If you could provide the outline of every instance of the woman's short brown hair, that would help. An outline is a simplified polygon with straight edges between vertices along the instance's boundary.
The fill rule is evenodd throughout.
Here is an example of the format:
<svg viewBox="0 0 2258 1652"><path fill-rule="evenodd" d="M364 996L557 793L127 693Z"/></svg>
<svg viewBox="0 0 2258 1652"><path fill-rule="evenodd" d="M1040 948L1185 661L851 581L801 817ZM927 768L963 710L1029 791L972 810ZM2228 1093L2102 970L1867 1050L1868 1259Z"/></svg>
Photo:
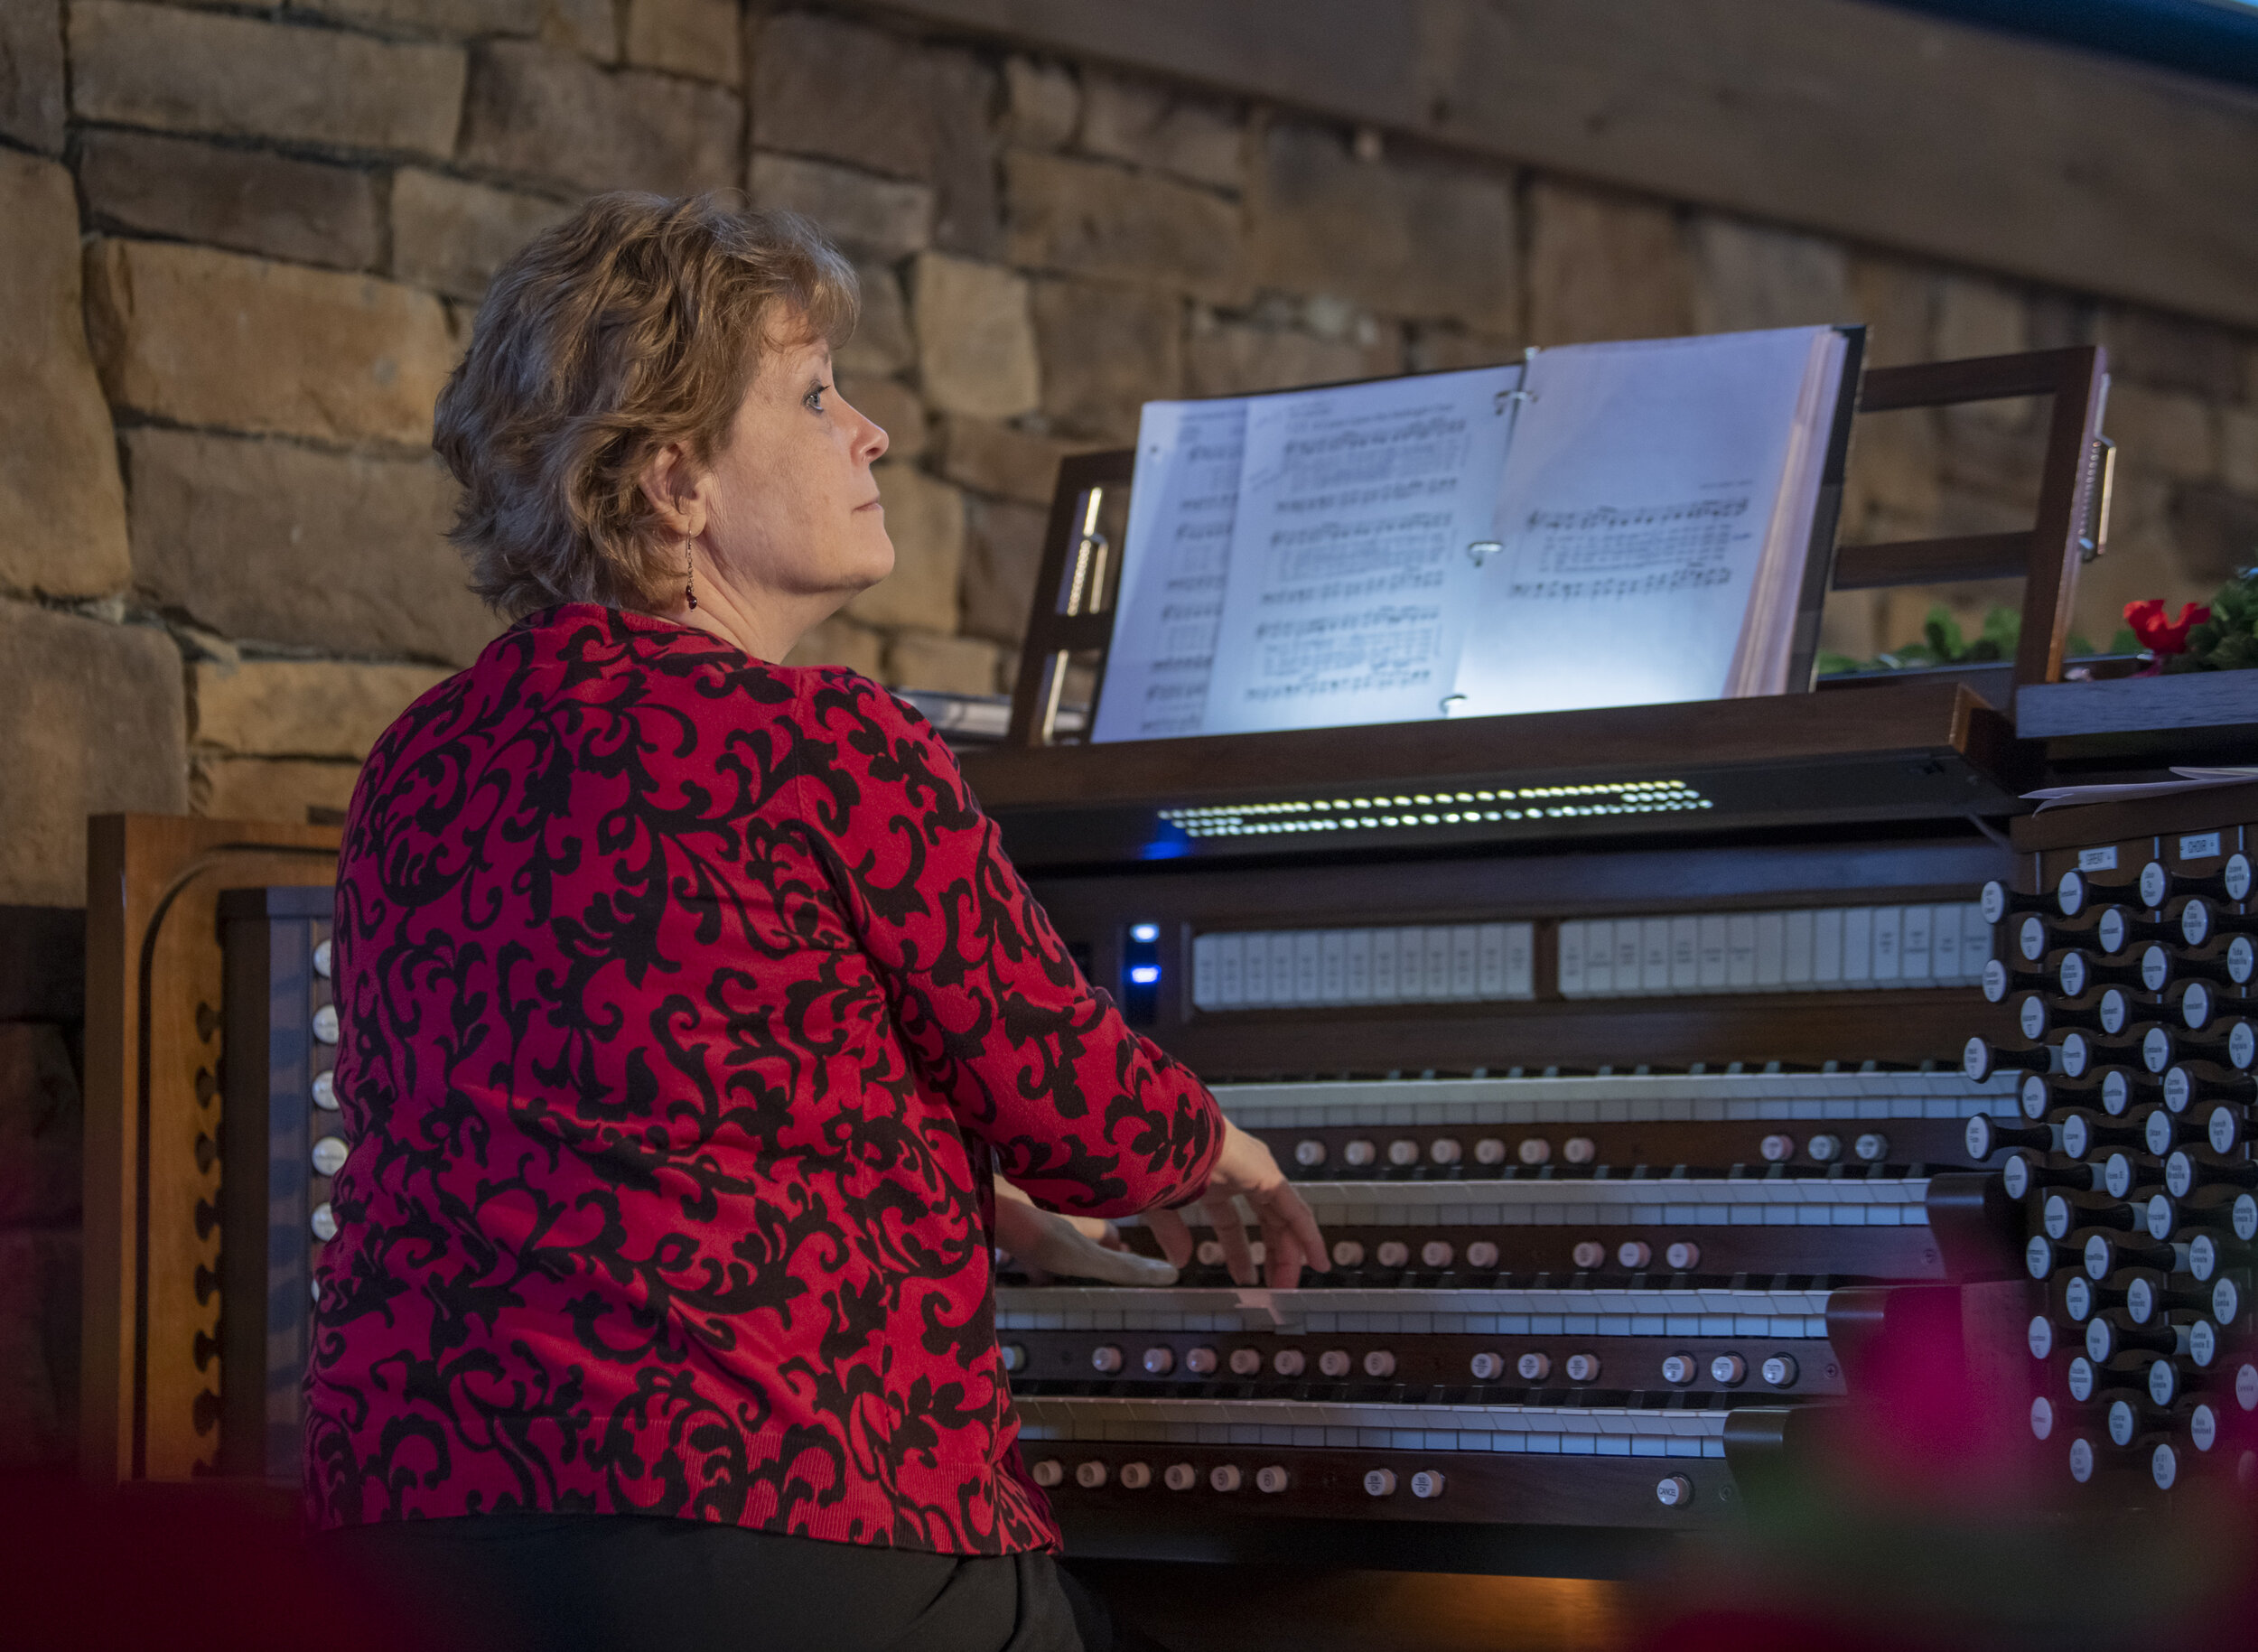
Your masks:
<svg viewBox="0 0 2258 1652"><path fill-rule="evenodd" d="M655 608L670 603L686 574L684 550L663 533L638 482L650 457L677 441L705 463L722 446L762 355L778 340L779 302L835 345L852 332L859 304L854 270L808 220L787 212L736 209L713 194L683 201L620 191L594 197L569 219L537 236L497 274L476 316L471 345L437 400L434 444L465 490L450 537L468 560L473 589L511 618L565 601Z"/></svg>

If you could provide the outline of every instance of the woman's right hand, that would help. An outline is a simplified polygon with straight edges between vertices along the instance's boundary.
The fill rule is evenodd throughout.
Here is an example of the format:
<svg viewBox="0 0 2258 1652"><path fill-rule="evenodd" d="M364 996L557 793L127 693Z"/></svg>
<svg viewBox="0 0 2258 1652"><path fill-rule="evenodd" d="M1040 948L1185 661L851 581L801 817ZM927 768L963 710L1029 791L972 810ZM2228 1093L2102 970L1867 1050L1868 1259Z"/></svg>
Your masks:
<svg viewBox="0 0 2258 1652"><path fill-rule="evenodd" d="M1257 1278L1249 1240L1234 1199L1243 1199L1256 1215L1264 1248L1264 1275L1271 1289L1294 1289L1304 1268L1325 1269L1328 1248L1309 1206L1278 1167L1267 1146L1226 1120L1224 1143L1206 1187L1198 1198L1177 1209L1149 1211L1142 1219L1153 1232L1169 1261L1180 1269L1190 1264L1197 1248L1181 1209L1196 1206L1204 1211L1220 1246L1231 1277L1241 1285L1255 1285Z"/></svg>

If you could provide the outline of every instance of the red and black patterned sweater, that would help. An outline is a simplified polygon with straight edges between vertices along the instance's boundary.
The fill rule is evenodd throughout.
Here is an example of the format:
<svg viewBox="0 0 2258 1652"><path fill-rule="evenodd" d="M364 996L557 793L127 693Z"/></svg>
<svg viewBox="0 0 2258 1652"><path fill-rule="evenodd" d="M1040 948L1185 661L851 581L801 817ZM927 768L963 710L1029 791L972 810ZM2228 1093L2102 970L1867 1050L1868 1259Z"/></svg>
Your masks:
<svg viewBox="0 0 2258 1652"><path fill-rule="evenodd" d="M842 669L770 667L706 632L645 615L575 604L533 616L412 706L375 746L350 807L336 891L336 990L344 1030L335 1075L350 1153L332 1189L340 1231L320 1263L305 1435L308 1499L317 1526L526 1509L660 1514L846 1542L978 1555L1056 1545L1046 1499L1025 1478L994 1330L991 1166L1056 1209L1118 1216L1180 1199L1205 1183L1222 1135L1214 1099L1086 983L930 728L874 684Z"/></svg>

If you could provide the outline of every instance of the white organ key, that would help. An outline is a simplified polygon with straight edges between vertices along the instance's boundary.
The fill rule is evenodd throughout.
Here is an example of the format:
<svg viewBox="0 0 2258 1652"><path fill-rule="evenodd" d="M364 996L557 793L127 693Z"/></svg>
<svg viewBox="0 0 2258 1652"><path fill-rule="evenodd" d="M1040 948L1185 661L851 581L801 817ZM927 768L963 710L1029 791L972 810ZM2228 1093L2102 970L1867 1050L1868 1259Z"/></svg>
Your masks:
<svg viewBox="0 0 2258 1652"><path fill-rule="evenodd" d="M1452 947L1451 931L1448 927L1437 926L1426 929L1424 939L1425 963L1425 999L1429 1002L1442 1002L1451 997L1451 965Z"/></svg>
<svg viewBox="0 0 2258 1652"><path fill-rule="evenodd" d="M1700 938L1701 919L1697 916L1679 916L1668 919L1670 969L1668 989L1672 994L1689 994L1698 991L1700 985Z"/></svg>
<svg viewBox="0 0 2258 1652"><path fill-rule="evenodd" d="M1295 970L1297 937L1292 932L1271 932L1268 942L1269 960L1269 1003L1273 1005L1290 1005L1296 1002Z"/></svg>
<svg viewBox="0 0 2258 1652"><path fill-rule="evenodd" d="M1563 920L1557 927L1558 988L1563 997L1577 998L1584 995L1583 939L1587 925L1582 921Z"/></svg>
<svg viewBox="0 0 2258 1652"><path fill-rule="evenodd" d="M1930 908L1931 978L1941 983L1956 982L1964 978L1961 963L1961 922L1958 906L1952 904L1942 904Z"/></svg>
<svg viewBox="0 0 2258 1652"><path fill-rule="evenodd" d="M1272 1003L1269 984L1270 935L1266 932L1252 932L1239 937L1243 948L1243 990L1241 1001L1245 1007L1264 1007Z"/></svg>
<svg viewBox="0 0 2258 1652"><path fill-rule="evenodd" d="M1356 929L1345 933L1345 963L1346 1001L1351 1003L1370 1003L1374 998L1372 966L1373 934L1369 929Z"/></svg>
<svg viewBox="0 0 2258 1652"><path fill-rule="evenodd" d="M1729 984L1728 918L1722 913L1702 914L1699 919L1697 983L1699 990L1704 993L1723 991Z"/></svg>
<svg viewBox="0 0 2258 1652"><path fill-rule="evenodd" d="M1293 936L1293 988L1292 1003L1311 1006L1321 1002L1322 975L1322 933L1316 931L1300 931Z"/></svg>
<svg viewBox="0 0 2258 1652"><path fill-rule="evenodd" d="M1736 913L1728 915L1726 925L1727 986L1743 990L1755 986L1757 978L1757 919L1754 914Z"/></svg>
<svg viewBox="0 0 2258 1652"><path fill-rule="evenodd" d="M1642 924L1638 919L1619 919L1612 926L1614 936L1614 989L1617 995L1638 995L1642 990Z"/></svg>
<svg viewBox="0 0 2258 1652"><path fill-rule="evenodd" d="M1470 1001L1479 997L1479 946L1480 930L1479 926L1459 925L1450 929L1449 995L1452 1000Z"/></svg>
<svg viewBox="0 0 2258 1652"><path fill-rule="evenodd" d="M1485 1001L1495 1002L1507 998L1507 924L1493 923L1479 926L1477 943L1477 996Z"/></svg>
<svg viewBox="0 0 2258 1652"><path fill-rule="evenodd" d="M1783 914L1783 940L1782 985L1791 989L1808 989L1814 985L1815 948L1815 924L1816 914L1809 910L1796 910Z"/></svg>
<svg viewBox="0 0 2258 1652"><path fill-rule="evenodd" d="M1839 988L1843 981L1843 943L1846 914L1843 909L1822 909L1814 914L1814 963L1812 979L1815 985L1824 990Z"/></svg>
<svg viewBox="0 0 2258 1652"><path fill-rule="evenodd" d="M1426 986L1425 931L1423 927L1406 927L1398 930L1398 957L1397 964L1399 993L1403 1003L1420 1003L1431 1001Z"/></svg>
<svg viewBox="0 0 2258 1652"><path fill-rule="evenodd" d="M1236 1008L1246 1004L1244 970L1246 937L1240 934L1223 934L1213 937L1218 993L1215 1007L1220 1009Z"/></svg>
<svg viewBox="0 0 2258 1652"><path fill-rule="evenodd" d="M1196 1009L1205 1011L1218 1008L1218 987L1216 953L1218 938L1213 935L1200 935L1194 939L1192 949L1192 1002Z"/></svg>
<svg viewBox="0 0 2258 1652"><path fill-rule="evenodd" d="M1844 910L1843 915L1843 981L1845 985L1859 987L1871 986L1873 976L1873 908L1860 907Z"/></svg>
<svg viewBox="0 0 2258 1652"><path fill-rule="evenodd" d="M1753 984L1758 989L1777 988L1785 984L1785 937L1787 915L1778 911L1757 914L1753 920L1755 952Z"/></svg>
<svg viewBox="0 0 2258 1652"><path fill-rule="evenodd" d="M1370 958L1370 998L1373 1003L1390 1003L1401 1001L1397 967L1398 933L1393 929L1370 930L1368 941Z"/></svg>
<svg viewBox="0 0 2258 1652"><path fill-rule="evenodd" d="M1926 983L1932 978L1932 948L1931 908L1925 904L1915 904L1902 908L1902 923L1899 950L1899 978L1906 983Z"/></svg>
<svg viewBox="0 0 2258 1652"><path fill-rule="evenodd" d="M1872 929L1872 977L1877 985L1895 984L1902 978L1902 933L1904 909L1897 905L1870 909Z"/></svg>
<svg viewBox="0 0 2258 1652"><path fill-rule="evenodd" d="M1347 972L1347 931L1329 930L1320 933L1320 987L1319 1001L1332 1005L1348 1002Z"/></svg>
<svg viewBox="0 0 2258 1652"><path fill-rule="evenodd" d="M1670 920L1666 918L1647 918L1640 920L1641 963L1639 978L1642 993L1649 995L1666 994L1670 990Z"/></svg>
<svg viewBox="0 0 2258 1652"><path fill-rule="evenodd" d="M1994 957L1994 928L1984 919L1981 903L1968 903L1962 906L1961 950L1962 978L1971 980L1982 977L1983 965Z"/></svg>
<svg viewBox="0 0 2258 1652"><path fill-rule="evenodd" d="M1585 921L1583 944L1584 991L1588 996L1610 996L1614 994L1613 975L1613 923L1607 921Z"/></svg>

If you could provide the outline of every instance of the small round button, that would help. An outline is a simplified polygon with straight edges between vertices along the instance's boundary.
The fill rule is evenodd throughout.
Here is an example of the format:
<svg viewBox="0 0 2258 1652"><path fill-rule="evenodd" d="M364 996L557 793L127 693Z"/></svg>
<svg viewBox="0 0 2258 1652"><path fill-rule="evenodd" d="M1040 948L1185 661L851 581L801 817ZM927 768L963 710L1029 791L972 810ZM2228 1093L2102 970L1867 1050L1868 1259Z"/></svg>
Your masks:
<svg viewBox="0 0 2258 1652"><path fill-rule="evenodd" d="M1361 1266L1365 1260L1366 1254L1364 1246L1359 1242L1352 1240L1340 1240L1332 1245L1331 1256L1335 1267L1350 1268Z"/></svg>
<svg viewBox="0 0 2258 1652"><path fill-rule="evenodd" d="M1671 1243L1665 1252L1666 1265L1675 1272L1691 1272L1699 1268L1702 1254L1700 1246L1696 1242L1682 1240Z"/></svg>
<svg viewBox="0 0 2258 1652"><path fill-rule="evenodd" d="M1421 1255L1422 1265L1427 1269L1437 1270L1450 1268L1454 1259L1453 1246L1446 1241L1432 1240L1423 1246Z"/></svg>
<svg viewBox="0 0 2258 1652"><path fill-rule="evenodd" d="M1581 1385L1588 1385L1598 1381L1601 1371L1601 1362L1597 1355L1581 1352L1570 1356L1563 1367L1571 1382Z"/></svg>
<svg viewBox="0 0 2258 1652"><path fill-rule="evenodd" d="M1106 1464L1100 1461L1091 1460L1078 1464L1075 1470L1075 1479L1078 1485L1086 1489L1096 1489L1106 1485L1109 1478L1109 1470Z"/></svg>
<svg viewBox="0 0 2258 1652"><path fill-rule="evenodd" d="M327 1045L338 1044L340 1033L338 1014L334 1004L324 1004L315 1010L312 1019L312 1033L316 1041Z"/></svg>
<svg viewBox="0 0 2258 1652"><path fill-rule="evenodd" d="M1329 1155L1324 1142L1314 1139L1307 1139L1298 1143L1294 1150L1294 1162L1304 1168L1311 1168L1323 1164Z"/></svg>
<svg viewBox="0 0 2258 1652"><path fill-rule="evenodd" d="M1617 1261L1623 1269L1635 1271L1647 1267L1652 1258L1652 1246L1644 1240L1625 1240L1617 1249Z"/></svg>
<svg viewBox="0 0 2258 1652"><path fill-rule="evenodd" d="M334 1111L339 1109L339 1103L335 1091L333 1072L326 1070L314 1076L311 1088L312 1098L315 1106L324 1110Z"/></svg>
<svg viewBox="0 0 2258 1652"><path fill-rule="evenodd" d="M1539 1351L1530 1351L1521 1355L1516 1362L1516 1373L1524 1380L1532 1383L1541 1382L1550 1376L1552 1363L1548 1355Z"/></svg>
<svg viewBox="0 0 2258 1652"><path fill-rule="evenodd" d="M1392 1352L1383 1349L1368 1351L1362 1361L1363 1368L1367 1377L1376 1379L1383 1379L1393 1376L1396 1368L1395 1358Z"/></svg>
<svg viewBox="0 0 2258 1652"><path fill-rule="evenodd" d="M1842 1143L1839 1137L1830 1133L1820 1133L1810 1138L1806 1143L1805 1151L1813 1161L1819 1162L1830 1162L1839 1158L1842 1153Z"/></svg>
<svg viewBox="0 0 2258 1652"><path fill-rule="evenodd" d="M1374 1143L1367 1140L1358 1139L1348 1142L1343 1150L1343 1161L1351 1167L1360 1168L1371 1166L1376 1160L1376 1150Z"/></svg>
<svg viewBox="0 0 2258 1652"><path fill-rule="evenodd" d="M1124 1364L1123 1351L1116 1346L1101 1345L1092 1350L1090 1360L1091 1367L1101 1374L1112 1375L1122 1370Z"/></svg>
<svg viewBox="0 0 2258 1652"><path fill-rule="evenodd" d="M1148 1375L1161 1376L1169 1375L1175 1367L1176 1357L1172 1349L1163 1346L1157 1346L1145 1349L1141 1358L1142 1367Z"/></svg>
<svg viewBox="0 0 2258 1652"><path fill-rule="evenodd" d="M1721 1386L1736 1386L1745 1381L1748 1372L1746 1360L1738 1353L1724 1353L1716 1356L1711 1360L1709 1369L1712 1381Z"/></svg>
<svg viewBox="0 0 2258 1652"><path fill-rule="evenodd" d="M1563 1156L1568 1163L1580 1165L1594 1162L1597 1155L1596 1143L1590 1137L1576 1136L1568 1139L1563 1146Z"/></svg>
<svg viewBox="0 0 2258 1652"><path fill-rule="evenodd" d="M1478 1381L1487 1383L1494 1381L1502 1376L1505 1367L1503 1358L1497 1353L1486 1351L1474 1354L1470 1362L1470 1372Z"/></svg>
<svg viewBox="0 0 2258 1652"><path fill-rule="evenodd" d="M1247 1377L1258 1375L1262 1369L1263 1360L1259 1350L1250 1348L1241 1348L1233 1350L1229 1357L1229 1368L1235 1376Z"/></svg>
<svg viewBox="0 0 2258 1652"><path fill-rule="evenodd" d="M310 1228L315 1237L325 1242L335 1238L340 1229L331 1203L324 1201L315 1207L309 1219Z"/></svg>
<svg viewBox="0 0 2258 1652"><path fill-rule="evenodd" d="M1149 1465L1140 1461L1134 1461L1123 1465L1119 1471L1118 1481L1123 1488L1134 1490L1143 1490L1150 1486L1152 1477Z"/></svg>
<svg viewBox="0 0 2258 1652"><path fill-rule="evenodd" d="M1759 1368L1762 1380L1771 1387L1784 1389L1794 1386L1800 1373L1796 1360L1791 1355L1777 1354L1766 1358Z"/></svg>
<svg viewBox="0 0 2258 1652"><path fill-rule="evenodd" d="M1572 1251L1572 1257L1574 1266L1581 1270L1588 1270L1602 1266L1606 1258L1606 1248L1600 1241L1586 1239L1576 1243Z"/></svg>
<svg viewBox="0 0 2258 1652"><path fill-rule="evenodd" d="M1408 1246L1399 1240L1383 1241L1375 1251L1376 1259L1380 1266L1387 1268L1401 1268L1408 1265L1410 1255Z"/></svg>
<svg viewBox="0 0 2258 1652"><path fill-rule="evenodd" d="M1686 1506L1693 1499L1694 1489L1690 1480L1683 1475L1670 1475L1656 1483L1656 1493L1658 1502L1665 1507L1675 1508Z"/></svg>
<svg viewBox="0 0 2258 1652"><path fill-rule="evenodd" d="M1540 1165L1549 1162L1553 1153L1550 1143L1541 1138L1526 1138L1518 1144L1517 1156L1524 1165Z"/></svg>
<svg viewBox="0 0 2258 1652"><path fill-rule="evenodd" d="M1062 1466L1054 1460L1043 1460L1032 1464L1030 1476L1038 1487L1049 1489L1059 1486L1064 1477Z"/></svg>
<svg viewBox="0 0 2258 1652"><path fill-rule="evenodd" d="M1190 1463L1176 1463L1169 1466L1163 1473L1163 1483L1171 1491L1186 1491L1197 1486L1199 1478L1197 1470Z"/></svg>
<svg viewBox="0 0 2258 1652"><path fill-rule="evenodd" d="M329 978L332 975L333 959L333 946L331 940L324 939L316 944L312 952L312 964L314 974L321 978Z"/></svg>
<svg viewBox="0 0 2258 1652"><path fill-rule="evenodd" d="M1496 1166L1503 1163L1507 1155L1506 1143L1500 1139L1485 1137L1478 1140L1475 1145L1474 1155L1477 1162L1485 1166Z"/></svg>
<svg viewBox="0 0 2258 1652"><path fill-rule="evenodd" d="M339 1136L328 1135L314 1141L310 1154L312 1165L316 1172L324 1176L335 1176L346 1162L349 1152L348 1144Z"/></svg>
<svg viewBox="0 0 2258 1652"><path fill-rule="evenodd" d="M1765 1135L1759 1145L1759 1152L1765 1161L1770 1162L1781 1162L1792 1157L1795 1151L1795 1142L1787 1134L1776 1133Z"/></svg>
<svg viewBox="0 0 2258 1652"><path fill-rule="evenodd" d="M1440 1137L1430 1143L1428 1153L1431 1161L1439 1165L1449 1165L1460 1162L1462 1156L1462 1145L1456 1138Z"/></svg>
<svg viewBox="0 0 2258 1652"><path fill-rule="evenodd" d="M1268 1465L1257 1470L1255 1481L1257 1490L1264 1494L1276 1495L1287 1489L1290 1484L1290 1475L1285 1468L1276 1465Z"/></svg>
<svg viewBox="0 0 2258 1652"><path fill-rule="evenodd" d="M1319 1367L1321 1376L1337 1380L1348 1376L1353 1368L1354 1362L1351 1355L1345 1349L1328 1349L1320 1356Z"/></svg>
<svg viewBox="0 0 2258 1652"><path fill-rule="evenodd" d="M1468 1245L1464 1257L1469 1267L1479 1270L1493 1269L1498 1265L1500 1254L1497 1245L1488 1241L1476 1241Z"/></svg>
<svg viewBox="0 0 2258 1652"><path fill-rule="evenodd" d="M1212 1489L1220 1493L1232 1493L1239 1489L1242 1483L1242 1471L1235 1465L1225 1464L1213 1467L1208 1475L1208 1483Z"/></svg>
<svg viewBox="0 0 2258 1652"><path fill-rule="evenodd" d="M1389 1144L1387 1154L1390 1164L1396 1167L1406 1167L1419 1163L1422 1155L1419 1144L1411 1139L1396 1139Z"/></svg>
<svg viewBox="0 0 2258 1652"><path fill-rule="evenodd" d="M1219 1364L1218 1351L1211 1347L1200 1346L1188 1350L1184 1357L1185 1370L1191 1375L1205 1377L1215 1373Z"/></svg>
<svg viewBox="0 0 2258 1652"><path fill-rule="evenodd" d="M1414 1472L1410 1482L1414 1497L1423 1499L1434 1499L1443 1496L1447 1479L1442 1471L1429 1470Z"/></svg>
<svg viewBox="0 0 2258 1652"><path fill-rule="evenodd" d="M1889 1152L1889 1140L1880 1132L1867 1132L1856 1136L1852 1149L1857 1159L1864 1162L1877 1162L1886 1159Z"/></svg>
<svg viewBox="0 0 2258 1652"><path fill-rule="evenodd" d="M1305 1357L1300 1349L1283 1349L1274 1353L1271 1361L1272 1369L1278 1377L1297 1377L1303 1374L1306 1364Z"/></svg>
<svg viewBox="0 0 2258 1652"><path fill-rule="evenodd" d="M1675 1386L1684 1386L1696 1380L1699 1368L1697 1360L1691 1354L1676 1353L1665 1358L1662 1363L1662 1374L1666 1381Z"/></svg>
<svg viewBox="0 0 2258 1652"><path fill-rule="evenodd" d="M1397 1482L1395 1471L1383 1468L1367 1470L1363 1479L1363 1487L1368 1496L1378 1498L1392 1496L1396 1489Z"/></svg>

